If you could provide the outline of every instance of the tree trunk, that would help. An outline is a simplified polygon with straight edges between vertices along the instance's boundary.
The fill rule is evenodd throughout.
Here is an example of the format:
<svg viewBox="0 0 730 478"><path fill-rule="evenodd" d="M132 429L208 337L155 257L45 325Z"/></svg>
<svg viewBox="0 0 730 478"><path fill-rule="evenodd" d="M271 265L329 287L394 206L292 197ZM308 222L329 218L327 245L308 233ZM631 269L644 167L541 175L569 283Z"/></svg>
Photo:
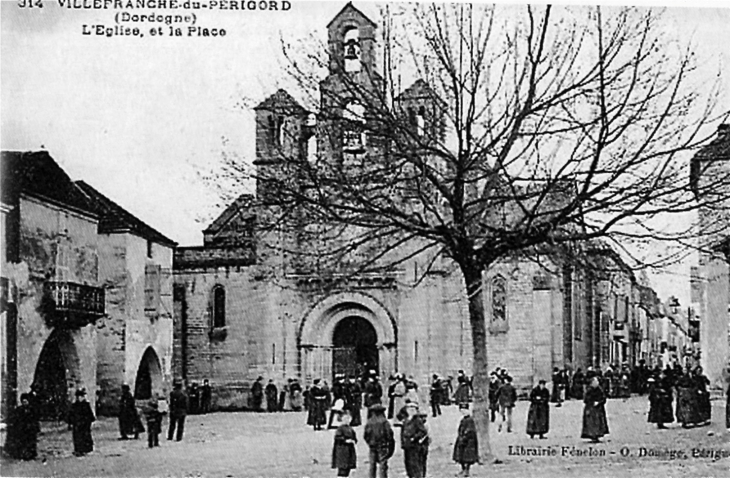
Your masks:
<svg viewBox="0 0 730 478"><path fill-rule="evenodd" d="M469 314L472 334L473 358L473 407L472 414L476 424L481 463L492 463L494 456L491 451L489 436L490 418L488 397L489 393L489 376L487 366L487 336L482 286L482 269L476 268L462 267L468 295Z"/></svg>

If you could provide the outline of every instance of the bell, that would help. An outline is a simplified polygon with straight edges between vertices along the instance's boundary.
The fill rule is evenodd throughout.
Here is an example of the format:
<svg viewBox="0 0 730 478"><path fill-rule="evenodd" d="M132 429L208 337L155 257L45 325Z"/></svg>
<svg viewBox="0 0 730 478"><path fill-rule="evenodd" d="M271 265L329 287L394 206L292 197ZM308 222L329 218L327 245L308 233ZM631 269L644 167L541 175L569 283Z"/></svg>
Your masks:
<svg viewBox="0 0 730 478"><path fill-rule="evenodd" d="M357 60L358 58L358 50L356 42L352 41L351 41L346 44L345 51L345 59L348 60Z"/></svg>

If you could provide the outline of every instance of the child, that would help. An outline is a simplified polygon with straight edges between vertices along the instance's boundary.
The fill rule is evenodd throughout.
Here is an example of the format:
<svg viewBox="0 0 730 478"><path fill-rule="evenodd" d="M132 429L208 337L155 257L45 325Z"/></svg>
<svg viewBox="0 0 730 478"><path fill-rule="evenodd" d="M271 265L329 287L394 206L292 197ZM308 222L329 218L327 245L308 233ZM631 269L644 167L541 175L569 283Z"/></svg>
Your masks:
<svg viewBox="0 0 730 478"><path fill-rule="evenodd" d="M476 428L474 420L471 415L467 404L460 404L459 408L462 413L463 417L459 425L457 438L454 447L453 460L461 465L462 470L459 476L469 477L470 466L478 461L478 444Z"/></svg>
<svg viewBox="0 0 730 478"><path fill-rule="evenodd" d="M150 402L148 410L146 412L148 439L148 447L151 448L155 446L159 446L159 435L161 431L163 412L159 411L158 401L154 397Z"/></svg>
<svg viewBox="0 0 730 478"><path fill-rule="evenodd" d="M357 463L355 444L357 442L356 433L350 425L351 417L349 411L345 410L341 413L341 425L336 429L332 454L332 468L338 470L337 477L347 477L352 469L356 468L356 461Z"/></svg>

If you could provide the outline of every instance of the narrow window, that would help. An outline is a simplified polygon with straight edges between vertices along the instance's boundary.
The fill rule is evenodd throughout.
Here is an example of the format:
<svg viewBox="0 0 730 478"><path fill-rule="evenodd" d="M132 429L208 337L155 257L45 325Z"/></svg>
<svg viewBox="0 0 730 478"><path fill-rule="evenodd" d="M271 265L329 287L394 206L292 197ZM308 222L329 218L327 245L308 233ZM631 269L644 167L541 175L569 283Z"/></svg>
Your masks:
<svg viewBox="0 0 730 478"><path fill-rule="evenodd" d="M500 275L498 275L491 280L491 311L492 311L490 328L494 332L506 332L508 327L507 318L506 299L507 301L506 290L506 279Z"/></svg>
<svg viewBox="0 0 730 478"><path fill-rule="evenodd" d="M350 102L345 107L343 114L343 119L344 123L343 128L343 147L344 151L354 153L362 152L364 147L365 139L364 140L365 132L365 109L361 104L354 102Z"/></svg>
<svg viewBox="0 0 730 478"><path fill-rule="evenodd" d="M152 241L148 240L147 243L147 257L151 259L153 256L153 245Z"/></svg>
<svg viewBox="0 0 730 478"><path fill-rule="evenodd" d="M213 327L218 328L225 327L225 289L221 286L215 286L213 294Z"/></svg>
<svg viewBox="0 0 730 478"><path fill-rule="evenodd" d="M418 110L418 114L416 115L415 122L416 132L418 136L423 137L425 133L425 109L422 105Z"/></svg>

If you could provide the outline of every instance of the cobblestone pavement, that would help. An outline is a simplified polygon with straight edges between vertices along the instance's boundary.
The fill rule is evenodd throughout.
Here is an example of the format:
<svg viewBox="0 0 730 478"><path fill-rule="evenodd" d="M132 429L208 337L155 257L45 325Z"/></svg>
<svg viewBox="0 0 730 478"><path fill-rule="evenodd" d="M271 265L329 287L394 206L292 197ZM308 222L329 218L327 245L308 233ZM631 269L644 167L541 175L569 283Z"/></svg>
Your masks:
<svg viewBox="0 0 730 478"><path fill-rule="evenodd" d="M40 458L33 462L2 461L0 476L42 476L65 477L98 476L160 477L209 477L316 478L336 475L330 464L333 431L316 432L304 425L306 417L304 413L217 413L204 416L188 416L183 442L161 440L161 448L147 449L144 434L139 440L118 441L116 419L101 419L94 428L95 450L90 456L79 458L71 456L71 433L63 426L45 427L39 443ZM515 420L513 433L492 431L492 450L502 463L474 467L472 477L621 477L638 476L642 478L696 477L719 478L730 477L730 435L724 428L724 402L713 401L713 425L685 430L673 423L668 430L658 430L646 422L648 405L646 397L633 397L627 401L613 399L606 405L611 433L600 445L590 445L579 437L583 404L572 400L559 408L551 407L551 429L546 440L531 440L524 432L528 403L519 401L514 414ZM429 457L429 478L450 477L458 473L458 466L451 461L452 446L460 417L454 406L444 408L444 415L435 419L429 418L433 436ZM355 478L367 476L367 447L361 440L357 447L359 468L350 475ZM398 450L391 461L391 477L405 477L402 452ZM520 448L542 452L550 456L514 455ZM362 438L362 427L356 427L358 437Z"/></svg>

